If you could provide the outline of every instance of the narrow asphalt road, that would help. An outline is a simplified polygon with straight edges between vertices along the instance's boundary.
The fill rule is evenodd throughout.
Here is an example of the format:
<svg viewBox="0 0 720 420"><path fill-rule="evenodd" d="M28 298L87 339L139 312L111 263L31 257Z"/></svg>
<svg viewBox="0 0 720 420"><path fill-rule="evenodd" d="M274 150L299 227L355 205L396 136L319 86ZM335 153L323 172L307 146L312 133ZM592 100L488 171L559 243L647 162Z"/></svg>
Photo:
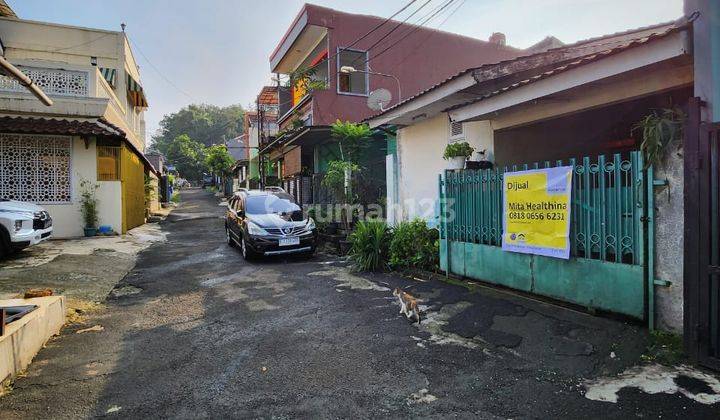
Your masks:
<svg viewBox="0 0 720 420"><path fill-rule="evenodd" d="M142 252L135 268L118 285L103 311L88 315L85 325L72 325L48 344L9 394L0 398L0 418L82 418L103 416L131 418L370 417L591 418L717 418L718 406L701 404L679 393L647 394L634 387L619 390L617 403L594 401L584 396L583 380L615 374L637 362L646 334L640 327L576 312L484 288L471 292L464 288L434 281L425 282L388 275L360 276L349 272L340 261L327 257L274 259L247 263L224 242L222 211L215 198L205 191L189 190L182 193L182 203L162 225L168 239ZM396 286L405 287L421 299L426 315L419 327L400 316L390 290ZM79 329L101 324L103 331L76 333Z"/></svg>

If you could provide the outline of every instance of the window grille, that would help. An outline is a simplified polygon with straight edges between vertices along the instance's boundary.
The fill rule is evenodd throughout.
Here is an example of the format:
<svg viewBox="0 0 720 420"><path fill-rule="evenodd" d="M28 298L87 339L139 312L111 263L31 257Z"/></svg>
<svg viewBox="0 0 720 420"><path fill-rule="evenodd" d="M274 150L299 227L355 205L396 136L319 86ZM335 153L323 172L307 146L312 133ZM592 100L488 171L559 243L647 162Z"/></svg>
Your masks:
<svg viewBox="0 0 720 420"><path fill-rule="evenodd" d="M120 147L102 146L97 146L97 177L98 181L116 181L120 180Z"/></svg>
<svg viewBox="0 0 720 420"><path fill-rule="evenodd" d="M450 141L455 141L464 139L464 126L462 122L451 122L450 127Z"/></svg>
<svg viewBox="0 0 720 420"><path fill-rule="evenodd" d="M44 204L67 204L71 202L71 170L72 138L67 136L31 135L0 133L0 198Z"/></svg>

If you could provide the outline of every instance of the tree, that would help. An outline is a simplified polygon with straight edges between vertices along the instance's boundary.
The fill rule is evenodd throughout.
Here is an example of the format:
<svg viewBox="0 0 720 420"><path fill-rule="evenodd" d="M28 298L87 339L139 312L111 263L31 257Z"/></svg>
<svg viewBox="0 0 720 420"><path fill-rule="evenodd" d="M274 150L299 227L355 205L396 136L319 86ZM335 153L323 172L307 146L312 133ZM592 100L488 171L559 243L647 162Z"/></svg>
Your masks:
<svg viewBox="0 0 720 420"><path fill-rule="evenodd" d="M227 176L229 173L231 168L235 161L228 151L226 145L214 145L206 148L205 164L208 169L213 173L220 176Z"/></svg>
<svg viewBox="0 0 720 420"><path fill-rule="evenodd" d="M360 163L363 150L367 147L372 134L371 130L367 124L361 123L344 122L337 120L331 127L331 136L339 142L341 156L342 160L351 162L356 164Z"/></svg>
<svg viewBox="0 0 720 420"><path fill-rule="evenodd" d="M165 115L161 121L159 133L153 136L153 142L150 148L158 151L167 156L167 152L170 145L178 136L187 135L192 139L206 146L222 143L237 136L242 134L244 111L241 105L232 105L225 107L203 104L192 104L174 113Z"/></svg>
<svg viewBox="0 0 720 420"><path fill-rule="evenodd" d="M206 168L205 163L205 147L200 143L191 139L188 135L183 134L176 137L171 141L166 144L164 154L169 163L174 164L177 170L182 177L190 180L200 180Z"/></svg>

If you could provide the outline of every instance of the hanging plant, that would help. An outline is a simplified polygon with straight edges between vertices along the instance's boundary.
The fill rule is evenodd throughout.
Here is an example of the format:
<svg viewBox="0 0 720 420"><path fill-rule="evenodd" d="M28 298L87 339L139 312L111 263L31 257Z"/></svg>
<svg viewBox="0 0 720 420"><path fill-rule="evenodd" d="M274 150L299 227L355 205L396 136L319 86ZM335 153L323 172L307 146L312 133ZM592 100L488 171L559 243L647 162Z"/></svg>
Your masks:
<svg viewBox="0 0 720 420"><path fill-rule="evenodd" d="M683 134L683 123L685 119L685 114L678 108L667 108L663 109L654 110L631 128L631 134L637 131L641 131L642 135L642 142L640 148L644 155L646 168L651 165L657 165L662 161L665 149L669 146L680 142Z"/></svg>

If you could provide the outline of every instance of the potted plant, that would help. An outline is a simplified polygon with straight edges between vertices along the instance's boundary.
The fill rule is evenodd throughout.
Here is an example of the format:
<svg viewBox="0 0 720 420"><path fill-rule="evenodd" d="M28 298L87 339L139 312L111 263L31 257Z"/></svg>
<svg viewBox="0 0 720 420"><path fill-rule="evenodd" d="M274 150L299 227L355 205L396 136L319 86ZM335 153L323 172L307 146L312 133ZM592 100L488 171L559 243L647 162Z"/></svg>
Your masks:
<svg viewBox="0 0 720 420"><path fill-rule="evenodd" d="M458 142L456 143L451 143L447 145L444 153L443 158L448 161L448 169L455 170L464 168L466 159L471 156L474 151L474 148L470 146L468 142Z"/></svg>
<svg viewBox="0 0 720 420"><path fill-rule="evenodd" d="M99 185L84 179L80 183L81 190L80 197L81 212L84 225L84 236L89 237L96 236L97 232L98 214L98 201L95 195Z"/></svg>

